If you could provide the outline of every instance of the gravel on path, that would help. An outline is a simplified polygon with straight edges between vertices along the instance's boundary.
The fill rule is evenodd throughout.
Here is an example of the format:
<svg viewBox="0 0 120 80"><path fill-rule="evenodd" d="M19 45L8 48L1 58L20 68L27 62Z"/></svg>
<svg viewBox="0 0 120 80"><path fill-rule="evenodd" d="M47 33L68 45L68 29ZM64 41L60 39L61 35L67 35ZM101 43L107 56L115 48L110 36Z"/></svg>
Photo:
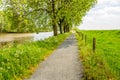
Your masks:
<svg viewBox="0 0 120 80"><path fill-rule="evenodd" d="M52 55L47 58L49 59L47 59L40 64L38 68L29 79L24 79L27 80L82 80L83 75L83 71L81 62L80 61L78 52L78 48L75 36L74 35L73 33L72 35L65 40L58 48L58 49L55 50Z"/></svg>

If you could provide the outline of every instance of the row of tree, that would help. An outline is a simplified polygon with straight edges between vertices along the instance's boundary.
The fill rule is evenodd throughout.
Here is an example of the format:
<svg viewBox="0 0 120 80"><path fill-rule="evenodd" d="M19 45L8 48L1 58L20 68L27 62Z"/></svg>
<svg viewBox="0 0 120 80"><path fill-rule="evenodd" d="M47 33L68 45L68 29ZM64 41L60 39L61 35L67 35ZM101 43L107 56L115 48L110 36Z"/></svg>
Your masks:
<svg viewBox="0 0 120 80"><path fill-rule="evenodd" d="M69 32L72 27L80 24L82 21L83 16L85 16L86 12L93 6L95 5L96 1L97 0L1 0L0 3L1 4L0 7L0 30L3 31L7 31L22 32L26 32L37 31L41 29L53 30L55 37L58 33L58 29L60 32L60 33L67 32Z"/></svg>

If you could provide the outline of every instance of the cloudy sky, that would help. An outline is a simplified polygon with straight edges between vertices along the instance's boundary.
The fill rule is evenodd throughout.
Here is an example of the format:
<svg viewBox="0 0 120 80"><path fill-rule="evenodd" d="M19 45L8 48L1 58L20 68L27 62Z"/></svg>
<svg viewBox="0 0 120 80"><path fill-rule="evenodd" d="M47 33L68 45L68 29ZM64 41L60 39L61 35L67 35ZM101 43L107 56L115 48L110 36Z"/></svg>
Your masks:
<svg viewBox="0 0 120 80"><path fill-rule="evenodd" d="M83 19L83 23L78 27L81 29L120 29L120 0L98 0L98 2L95 7L91 9Z"/></svg>

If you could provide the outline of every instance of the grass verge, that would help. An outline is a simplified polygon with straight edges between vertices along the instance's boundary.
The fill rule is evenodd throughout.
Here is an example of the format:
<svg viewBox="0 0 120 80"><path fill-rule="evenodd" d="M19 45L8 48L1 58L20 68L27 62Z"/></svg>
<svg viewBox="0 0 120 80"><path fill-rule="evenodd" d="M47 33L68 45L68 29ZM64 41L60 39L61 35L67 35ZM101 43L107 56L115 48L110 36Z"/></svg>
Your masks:
<svg viewBox="0 0 120 80"><path fill-rule="evenodd" d="M83 64L84 68L85 80L120 80L120 53L119 55L120 51L120 30L114 30L106 31L102 30L100 31L78 31L78 34L76 34L77 40L78 40L78 44L80 52L80 58ZM97 52L93 53L92 48L92 43L93 37L96 38L96 51ZM81 33L87 36L86 45L85 42L85 38L84 36L82 41L82 35L80 34L79 33Z"/></svg>
<svg viewBox="0 0 120 80"><path fill-rule="evenodd" d="M65 33L67 34L64 34L56 36L51 37L44 40L33 42L29 42L22 44L16 44L12 45L7 48L3 47L5 48L0 48L0 80L20 80L24 79L24 78L29 76L33 71L34 73L34 71L36 67L41 61L45 60L46 57L51 54L52 51L57 48L58 45L60 45L60 43L64 41L69 34L70 33Z"/></svg>

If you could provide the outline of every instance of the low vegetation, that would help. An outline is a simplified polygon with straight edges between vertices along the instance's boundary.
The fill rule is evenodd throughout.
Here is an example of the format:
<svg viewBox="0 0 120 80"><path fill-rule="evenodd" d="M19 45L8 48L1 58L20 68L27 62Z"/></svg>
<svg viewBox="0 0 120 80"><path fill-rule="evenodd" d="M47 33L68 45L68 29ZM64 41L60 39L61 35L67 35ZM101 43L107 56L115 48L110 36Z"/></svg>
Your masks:
<svg viewBox="0 0 120 80"><path fill-rule="evenodd" d="M21 44L15 44L5 48L4 46L4 48L0 48L0 80L21 80L32 73L35 69L35 68L38 64L38 63L42 61L48 56L49 56L56 47L70 34L67 33L65 34L64 34L52 37L49 38L44 40L33 42L29 42Z"/></svg>
<svg viewBox="0 0 120 80"><path fill-rule="evenodd" d="M78 40L78 43L80 51L80 57L84 67L85 76L85 80L120 80L120 30L101 30L95 31L90 30L86 31L78 31L76 36ZM93 53L92 48L92 43L93 37L96 38L96 51L97 52ZM85 36L82 41L82 37L81 33L87 36L86 39L86 46L85 43Z"/></svg>

